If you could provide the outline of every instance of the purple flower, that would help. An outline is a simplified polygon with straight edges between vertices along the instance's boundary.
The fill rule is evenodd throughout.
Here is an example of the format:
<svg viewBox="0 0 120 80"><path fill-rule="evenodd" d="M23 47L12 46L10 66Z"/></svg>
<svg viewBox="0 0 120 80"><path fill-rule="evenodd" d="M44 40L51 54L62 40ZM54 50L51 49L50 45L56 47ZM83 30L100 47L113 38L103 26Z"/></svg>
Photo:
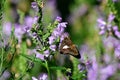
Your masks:
<svg viewBox="0 0 120 80"><path fill-rule="evenodd" d="M80 72L87 70L86 69L86 67L84 63L82 63L78 65L78 68Z"/></svg>
<svg viewBox="0 0 120 80"><path fill-rule="evenodd" d="M58 16L57 15L56 21L61 22L62 20L62 18Z"/></svg>
<svg viewBox="0 0 120 80"><path fill-rule="evenodd" d="M112 26L112 21L113 21L115 17L116 16L111 13L108 18L108 21L106 22L101 18L100 18L97 20L98 24L98 26L100 30L99 34L102 35L106 33L107 32L112 32L113 31L116 37L117 36L119 39L120 37L120 32L118 30L118 26Z"/></svg>
<svg viewBox="0 0 120 80"><path fill-rule="evenodd" d="M53 31L53 35L57 37L59 37L62 33L63 31L64 33L64 28L59 28L61 29L57 28L55 28L57 29Z"/></svg>
<svg viewBox="0 0 120 80"><path fill-rule="evenodd" d="M50 45L50 49L53 51L56 51L56 45Z"/></svg>
<svg viewBox="0 0 120 80"><path fill-rule="evenodd" d="M50 49L53 51L57 50L56 49L56 45L52 43L56 42L54 41L58 39L56 38L60 38L60 42L65 38L63 37L67 36L69 35L66 33L64 33L64 30L66 26L67 28L66 24L68 23L65 22L61 22L63 23L58 23L57 27L55 28L52 34L49 38ZM59 20L60 22L61 18L59 17L58 16L56 20Z"/></svg>
<svg viewBox="0 0 120 80"><path fill-rule="evenodd" d="M118 31L118 26L113 26L113 31Z"/></svg>
<svg viewBox="0 0 120 80"><path fill-rule="evenodd" d="M119 38L120 38L120 32L119 31L115 31L115 35Z"/></svg>
<svg viewBox="0 0 120 80"><path fill-rule="evenodd" d="M107 48L112 49L114 48L114 44L115 38L111 36L106 37L108 38L103 39L104 46Z"/></svg>
<svg viewBox="0 0 120 80"><path fill-rule="evenodd" d="M48 75L45 73L41 73L39 76L39 80L48 80Z"/></svg>
<svg viewBox="0 0 120 80"><path fill-rule="evenodd" d="M84 63L86 63L86 59L87 61L89 57L91 53L91 51L89 49L88 45L84 44L86 45L82 45L79 51L81 55L81 57L80 61ZM89 52L89 56L88 55ZM89 60L90 60L90 59L89 58Z"/></svg>
<svg viewBox="0 0 120 80"><path fill-rule="evenodd" d="M40 60L44 60L44 55L40 53L35 50L33 50L33 53L37 56L35 57L42 59Z"/></svg>
<svg viewBox="0 0 120 80"><path fill-rule="evenodd" d="M64 38L69 36L70 35L66 32L64 33L60 36L60 41L61 43L63 39L64 41Z"/></svg>
<svg viewBox="0 0 120 80"><path fill-rule="evenodd" d="M120 59L120 45L119 45L115 48L114 53L116 58Z"/></svg>
<svg viewBox="0 0 120 80"><path fill-rule="evenodd" d="M25 26L27 26L31 28L34 24L36 24L39 17L37 16L33 17L27 16L24 21Z"/></svg>
<svg viewBox="0 0 120 80"><path fill-rule="evenodd" d="M99 35L104 35L106 31L105 30L101 30L99 33Z"/></svg>
<svg viewBox="0 0 120 80"><path fill-rule="evenodd" d="M33 8L37 13L39 9L38 8L38 4L36 2L32 2L31 5L32 9Z"/></svg>
<svg viewBox="0 0 120 80"><path fill-rule="evenodd" d="M86 63L87 70L88 69L92 69L92 63L89 59Z"/></svg>
<svg viewBox="0 0 120 80"><path fill-rule="evenodd" d="M39 18L38 16L34 16L33 19L33 25L36 24Z"/></svg>
<svg viewBox="0 0 120 80"><path fill-rule="evenodd" d="M49 50L47 50L43 52L45 53L43 54L49 54Z"/></svg>
<svg viewBox="0 0 120 80"><path fill-rule="evenodd" d="M49 43L50 45L54 43L53 42L56 40L56 37L54 36L50 36L49 39Z"/></svg>
<svg viewBox="0 0 120 80"><path fill-rule="evenodd" d="M111 13L110 15L109 13L108 22L110 23L114 20L115 16L115 15Z"/></svg>
<svg viewBox="0 0 120 80"><path fill-rule="evenodd" d="M31 33L33 34L31 35L34 39L37 38L37 33L33 32L35 33Z"/></svg>
<svg viewBox="0 0 120 80"><path fill-rule="evenodd" d="M112 36L108 36L108 37L103 39L103 42L107 52L108 50L110 52L111 51L120 44L120 41L118 40Z"/></svg>
<svg viewBox="0 0 120 80"><path fill-rule="evenodd" d="M6 22L4 23L3 24L3 33L7 35L10 35L11 33L12 28L12 24L10 22Z"/></svg>
<svg viewBox="0 0 120 80"><path fill-rule="evenodd" d="M11 75L9 71L6 70L6 72L5 70L3 74L0 78L0 80L8 80L9 79ZM4 79L1 79L2 78Z"/></svg>
<svg viewBox="0 0 120 80"><path fill-rule="evenodd" d="M48 80L48 75L45 73L41 73L38 78L37 78L33 76L32 79L33 80Z"/></svg>
<svg viewBox="0 0 120 80"><path fill-rule="evenodd" d="M32 77L32 80L39 80L35 77Z"/></svg>
<svg viewBox="0 0 120 80"><path fill-rule="evenodd" d="M24 21L24 24L27 26L31 27L33 24L33 18L29 16L27 16Z"/></svg>
<svg viewBox="0 0 120 80"><path fill-rule="evenodd" d="M0 31L0 47L3 47L4 45L4 47L8 45L9 42L12 29L12 23L8 22L4 22L2 26L3 26L2 31L1 33ZM1 42L1 40L2 40L2 41Z"/></svg>
<svg viewBox="0 0 120 80"><path fill-rule="evenodd" d="M59 24L58 25L62 27L68 27L66 26L67 22L63 22Z"/></svg>
<svg viewBox="0 0 120 80"><path fill-rule="evenodd" d="M58 29L57 29L55 30L54 30L52 35L56 36L54 37L59 37L60 35L60 33Z"/></svg>
<svg viewBox="0 0 120 80"><path fill-rule="evenodd" d="M97 71L92 69L91 69L87 71L89 72L88 73L87 76L88 74L87 79L90 80L97 80L98 79L97 76Z"/></svg>
<svg viewBox="0 0 120 80"><path fill-rule="evenodd" d="M27 16L24 20L24 30L25 32L29 32L33 26L34 25L37 23L39 17L37 16L33 17L33 18L29 16Z"/></svg>
<svg viewBox="0 0 120 80"><path fill-rule="evenodd" d="M111 0L114 2L118 2L118 0Z"/></svg>
<svg viewBox="0 0 120 80"><path fill-rule="evenodd" d="M104 21L102 21L104 20L100 18L96 21L98 22L98 26L100 30L99 34L101 35L105 34L106 30L106 27L105 27L107 23Z"/></svg>
<svg viewBox="0 0 120 80"><path fill-rule="evenodd" d="M56 29L53 31L53 35L57 37L59 37L59 36L63 34L61 33L63 33L67 23L65 22L60 23L58 24Z"/></svg>
<svg viewBox="0 0 120 80"><path fill-rule="evenodd" d="M25 33L23 29L24 26L23 26L19 24L15 24L15 29L14 34L16 38L17 38L19 43L20 43L23 35Z"/></svg>
<svg viewBox="0 0 120 80"><path fill-rule="evenodd" d="M111 12L111 15L110 13L107 21L105 21L101 18L100 18L97 20L98 24L98 26L100 30L99 34L102 35L106 33L107 32L111 32L113 30L114 32L113 28L114 29L112 25L112 21L114 20L115 16L115 14L114 16Z"/></svg>
<svg viewBox="0 0 120 80"><path fill-rule="evenodd" d="M109 24L106 26L108 31L112 31L112 26L113 25Z"/></svg>
<svg viewBox="0 0 120 80"><path fill-rule="evenodd" d="M90 69L88 69L88 77L87 75L88 79L88 80L92 80L90 79L95 80L97 80L98 74L98 65L96 61L94 60L92 63L92 68ZM91 64L91 63L90 62L90 64Z"/></svg>
<svg viewBox="0 0 120 80"><path fill-rule="evenodd" d="M57 27L55 28L52 34L49 38L49 44L51 44L55 41L52 40L54 40L61 36L64 32L65 27L67 27L66 24L68 23L65 22L61 22L63 23L58 23ZM61 17L56 17L59 18ZM57 18L56 20L58 20Z"/></svg>
<svg viewBox="0 0 120 80"><path fill-rule="evenodd" d="M49 50L45 50L47 51L44 51L44 56L48 57L50 53Z"/></svg>
<svg viewBox="0 0 120 80"><path fill-rule="evenodd" d="M39 53L36 53L36 58L41 58L39 59L44 60L44 55Z"/></svg>
<svg viewBox="0 0 120 80"><path fill-rule="evenodd" d="M110 54L106 54L108 53L104 54L103 59L106 64L110 63L111 59Z"/></svg>
<svg viewBox="0 0 120 80"><path fill-rule="evenodd" d="M101 75L100 80L107 80L107 78L113 75L115 74L113 73L115 73L117 69L115 65L113 63L112 65L108 65L108 66L100 70Z"/></svg>
<svg viewBox="0 0 120 80"><path fill-rule="evenodd" d="M50 53L49 50L46 50L42 53L37 52L37 50L35 49L31 50L30 49L28 53L30 54L30 55L34 53L36 56L36 58L38 58L42 60L43 62L45 59L45 57L48 57Z"/></svg>
<svg viewBox="0 0 120 80"><path fill-rule="evenodd" d="M32 2L31 5L32 8L36 8L37 7L37 3L36 2Z"/></svg>
<svg viewBox="0 0 120 80"><path fill-rule="evenodd" d="M106 23L102 18L98 18L100 19L97 19L97 21L100 27L101 26L105 26L106 24Z"/></svg>

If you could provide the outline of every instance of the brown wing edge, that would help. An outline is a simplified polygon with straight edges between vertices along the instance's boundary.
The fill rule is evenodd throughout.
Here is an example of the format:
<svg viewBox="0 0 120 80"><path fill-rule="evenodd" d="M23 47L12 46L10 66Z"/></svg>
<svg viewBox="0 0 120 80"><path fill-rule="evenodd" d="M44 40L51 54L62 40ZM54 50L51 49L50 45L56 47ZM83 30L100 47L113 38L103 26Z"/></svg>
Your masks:
<svg viewBox="0 0 120 80"><path fill-rule="evenodd" d="M78 59L82 58L81 57L81 56L78 50L78 55L74 55L70 54L71 55ZM61 51L59 51L60 54L65 54Z"/></svg>
<svg viewBox="0 0 120 80"><path fill-rule="evenodd" d="M82 58L81 57L81 56L79 52L78 50L78 55L71 55L78 59Z"/></svg>

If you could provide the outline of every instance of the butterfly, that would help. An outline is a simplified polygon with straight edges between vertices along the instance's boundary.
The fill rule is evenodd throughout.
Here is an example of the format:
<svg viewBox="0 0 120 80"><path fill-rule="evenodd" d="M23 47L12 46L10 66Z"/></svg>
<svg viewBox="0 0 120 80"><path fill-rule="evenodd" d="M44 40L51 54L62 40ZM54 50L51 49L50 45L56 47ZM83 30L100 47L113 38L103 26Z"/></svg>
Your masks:
<svg viewBox="0 0 120 80"><path fill-rule="evenodd" d="M76 46L74 45L76 44L73 44L69 37L65 37L64 40L63 39L60 45L60 51L58 51L62 54L69 54L77 58L81 58L81 56Z"/></svg>

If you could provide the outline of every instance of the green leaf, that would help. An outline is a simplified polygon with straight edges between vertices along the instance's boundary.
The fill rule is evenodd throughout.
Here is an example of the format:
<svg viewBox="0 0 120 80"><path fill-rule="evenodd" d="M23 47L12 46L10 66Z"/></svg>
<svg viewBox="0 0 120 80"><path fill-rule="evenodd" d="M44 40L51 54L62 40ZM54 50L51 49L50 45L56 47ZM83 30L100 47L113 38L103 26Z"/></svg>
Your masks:
<svg viewBox="0 0 120 80"><path fill-rule="evenodd" d="M66 70L66 68L65 67L53 66L54 67L50 67L50 69L57 70Z"/></svg>
<svg viewBox="0 0 120 80"><path fill-rule="evenodd" d="M43 54L46 49L46 47L41 48L43 49L37 49L38 52L42 54Z"/></svg>
<svg viewBox="0 0 120 80"><path fill-rule="evenodd" d="M56 41L59 42L60 41L60 37L58 37Z"/></svg>
<svg viewBox="0 0 120 80"><path fill-rule="evenodd" d="M51 24L52 26L51 22L47 27L48 30L51 30L52 29Z"/></svg>
<svg viewBox="0 0 120 80"><path fill-rule="evenodd" d="M86 71L82 71L84 72L80 72L78 73L73 75L72 78L72 79L77 80L86 78Z"/></svg>
<svg viewBox="0 0 120 80"><path fill-rule="evenodd" d="M50 35L50 33L45 33L47 34L43 35L43 36L42 38L44 42Z"/></svg>
<svg viewBox="0 0 120 80"><path fill-rule="evenodd" d="M43 33L40 29L38 32L38 35L42 35Z"/></svg>
<svg viewBox="0 0 120 80"><path fill-rule="evenodd" d="M35 57L36 56L31 55L19 54L22 56L34 62L38 62L42 65L45 66L45 63L41 60L40 59Z"/></svg>

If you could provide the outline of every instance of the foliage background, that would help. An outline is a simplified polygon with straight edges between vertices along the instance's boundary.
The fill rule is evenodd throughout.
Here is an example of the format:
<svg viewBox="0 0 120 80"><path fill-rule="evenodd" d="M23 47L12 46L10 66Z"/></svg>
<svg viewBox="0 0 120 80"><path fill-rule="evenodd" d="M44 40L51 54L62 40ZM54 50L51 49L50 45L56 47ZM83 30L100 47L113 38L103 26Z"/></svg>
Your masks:
<svg viewBox="0 0 120 80"><path fill-rule="evenodd" d="M55 20L57 16L61 16L63 22L68 22L67 26L65 30L65 31L69 33L70 37L73 42L77 47L81 55L81 59L77 59L69 55L64 55L60 54L57 52L51 60L47 62L47 67L43 65L45 64L40 59L36 59L35 55L29 56L23 55L24 54L28 54L32 51L28 51L28 49L32 50L35 47L34 40L32 42L32 39L25 35L24 36L22 40L22 43L18 44L18 40L15 38L14 33L14 28L12 28L11 34L8 39L8 37L7 32L4 32L4 22L11 22L12 24L18 22L22 24L24 24L24 18L27 16L34 16L35 12L31 10L31 4L34 0L2 0L0 4L3 7L0 7L0 16L1 14L0 20L1 18L0 25L0 58L0 72L1 76L0 79L5 80L29 80L34 79L31 77L34 77L39 80L40 80L41 74L45 73L49 75L47 68L50 67L54 68L49 70L52 78L52 80L63 80L63 79L67 80L71 79L78 80L87 80L85 79L92 80L118 80L120 79L119 74L120 65L119 60L120 53L119 52L120 50L118 50L117 57L115 53L116 47L113 46L114 42L118 42L118 46L120 42L119 39L119 33L117 37L113 31L110 32L106 30L106 34L101 35L99 34L100 30L97 20L102 17L106 23L107 24L107 20L109 16L111 13L115 15L115 18L112 23L109 24L113 25L117 25L119 31L120 21L120 15L119 17L120 9L120 1L118 0L47 0L43 0L41 5L41 0L36 0L36 2L40 5L38 6L43 6L42 9L42 26L46 28L49 24L50 23L54 23ZM5 40L9 42L10 45L7 46L7 45L3 47L1 46ZM82 68L77 67L83 63L84 63L84 67L82 64ZM16 15L19 15L19 21L16 20L18 20L18 16ZM65 74L70 73L70 76ZM107 73L112 72L114 73L109 74ZM93 72L90 70L93 69ZM111 66L109 69L109 65ZM112 68L116 68L115 70ZM92 78L90 77L92 74ZM21 55L22 52L22 56Z"/></svg>

